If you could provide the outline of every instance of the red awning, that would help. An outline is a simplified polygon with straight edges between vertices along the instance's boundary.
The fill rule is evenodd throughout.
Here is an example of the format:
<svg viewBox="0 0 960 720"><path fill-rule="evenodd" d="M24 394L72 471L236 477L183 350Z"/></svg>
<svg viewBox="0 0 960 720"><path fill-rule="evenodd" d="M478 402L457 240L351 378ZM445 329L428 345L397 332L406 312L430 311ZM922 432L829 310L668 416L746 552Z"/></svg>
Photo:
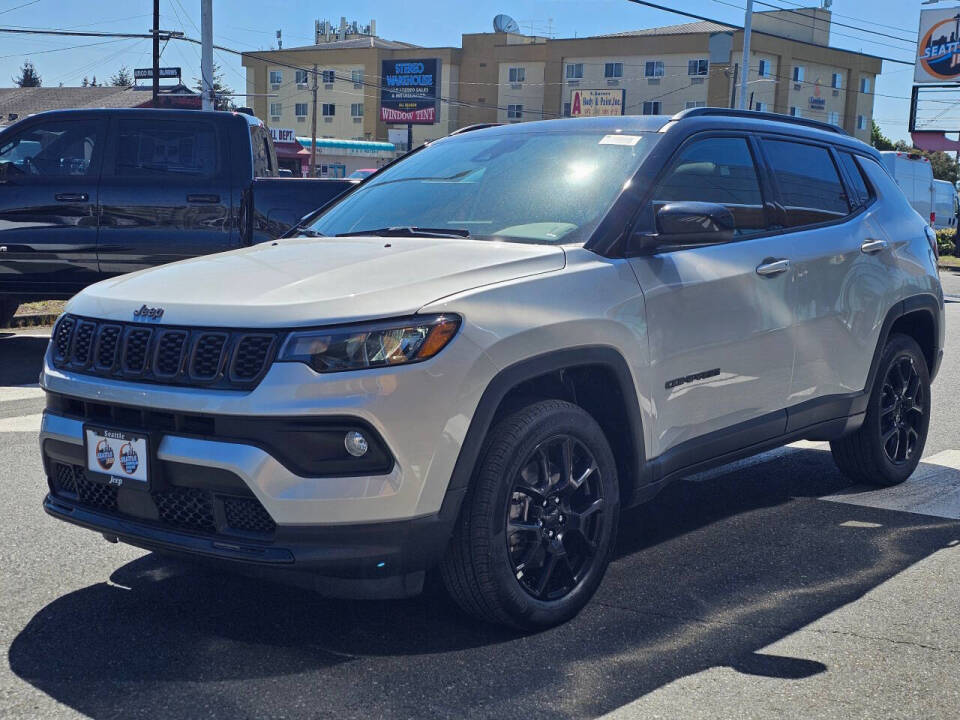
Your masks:
<svg viewBox="0 0 960 720"><path fill-rule="evenodd" d="M299 143L293 142L295 143L275 143L274 145L278 158L290 158L302 156L306 156L309 157L309 151L304 148Z"/></svg>

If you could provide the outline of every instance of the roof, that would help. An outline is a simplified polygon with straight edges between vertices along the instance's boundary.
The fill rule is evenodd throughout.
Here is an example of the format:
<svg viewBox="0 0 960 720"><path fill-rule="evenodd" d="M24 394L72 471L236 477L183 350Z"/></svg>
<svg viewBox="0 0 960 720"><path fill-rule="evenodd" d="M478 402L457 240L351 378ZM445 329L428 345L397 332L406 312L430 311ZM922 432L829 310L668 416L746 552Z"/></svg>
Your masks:
<svg viewBox="0 0 960 720"><path fill-rule="evenodd" d="M696 22L688 23L607 34L598 37L622 37L645 36L659 36L687 34L726 32L732 32L743 29L739 27L708 21L698 21Z"/></svg>
<svg viewBox="0 0 960 720"><path fill-rule="evenodd" d="M354 150L371 152L388 151L392 152L396 149L393 143L378 141L349 140L330 138L318 138L316 145L319 148ZM310 148L312 144L311 138L305 137L297 137L296 140L306 148Z"/></svg>
<svg viewBox="0 0 960 720"><path fill-rule="evenodd" d="M320 43L316 44L284 48L274 51L250 51L242 53L246 55L255 56L262 53L275 52L284 52L290 50L333 50L367 48L392 49L403 49L420 47L414 44L398 41L389 40L373 36L364 36L366 37Z"/></svg>
<svg viewBox="0 0 960 720"><path fill-rule="evenodd" d="M109 86L96 87L52 87L0 88L0 124L11 122L41 112L54 110L106 108L110 109L138 107L151 99L149 88L139 89ZM189 89L181 86L176 89L181 92ZM11 120L9 115L17 115Z"/></svg>

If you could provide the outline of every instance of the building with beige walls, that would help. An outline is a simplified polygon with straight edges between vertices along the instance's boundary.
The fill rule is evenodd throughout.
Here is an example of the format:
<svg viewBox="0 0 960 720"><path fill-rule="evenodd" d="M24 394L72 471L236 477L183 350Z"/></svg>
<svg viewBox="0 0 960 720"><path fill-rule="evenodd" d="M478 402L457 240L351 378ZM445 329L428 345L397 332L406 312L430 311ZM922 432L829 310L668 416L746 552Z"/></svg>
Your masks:
<svg viewBox="0 0 960 720"><path fill-rule="evenodd" d="M597 96L621 98L624 114L672 114L686 108L701 106L737 107L743 32L737 27L702 21L602 36L557 39L502 32L463 34L461 47L422 47L363 34L333 34L317 31L315 45L245 54L243 58L254 114L273 126L295 129L297 136L310 136L312 112L311 69L318 69L317 137L385 141L399 137L406 126L380 120L380 68L383 60L436 58L441 62L437 124L414 126L414 145L441 137L464 125L493 122L518 122L577 114L571 102L576 90ZM746 101L751 109L796 115L836 124L863 140L869 140L876 78L882 67L880 58L829 46L830 11L814 8L797 11L810 17L809 24L795 13L755 13Z"/></svg>

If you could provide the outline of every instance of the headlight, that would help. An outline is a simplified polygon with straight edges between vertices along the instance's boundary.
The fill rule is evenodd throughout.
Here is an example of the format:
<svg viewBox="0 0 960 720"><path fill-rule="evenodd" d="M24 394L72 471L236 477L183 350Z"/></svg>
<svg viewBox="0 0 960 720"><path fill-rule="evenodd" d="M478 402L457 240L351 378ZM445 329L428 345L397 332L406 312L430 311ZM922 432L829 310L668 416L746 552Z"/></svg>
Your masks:
<svg viewBox="0 0 960 720"><path fill-rule="evenodd" d="M287 339L278 358L279 362L304 362L318 372L336 372L414 363L429 359L443 349L455 335L460 325L460 317L453 315L417 316L400 320L296 332Z"/></svg>

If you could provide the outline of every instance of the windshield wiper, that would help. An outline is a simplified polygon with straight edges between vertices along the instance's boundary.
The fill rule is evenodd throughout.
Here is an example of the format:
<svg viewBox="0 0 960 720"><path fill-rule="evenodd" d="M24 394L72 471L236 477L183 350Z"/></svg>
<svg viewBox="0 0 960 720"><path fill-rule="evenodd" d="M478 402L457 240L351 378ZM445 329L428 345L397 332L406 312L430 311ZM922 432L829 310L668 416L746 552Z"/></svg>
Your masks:
<svg viewBox="0 0 960 720"><path fill-rule="evenodd" d="M376 229L363 230L337 234L335 237L367 236L402 237L426 237L449 238L467 238L471 236L469 231L465 229L449 228L430 228L415 226L396 226Z"/></svg>

